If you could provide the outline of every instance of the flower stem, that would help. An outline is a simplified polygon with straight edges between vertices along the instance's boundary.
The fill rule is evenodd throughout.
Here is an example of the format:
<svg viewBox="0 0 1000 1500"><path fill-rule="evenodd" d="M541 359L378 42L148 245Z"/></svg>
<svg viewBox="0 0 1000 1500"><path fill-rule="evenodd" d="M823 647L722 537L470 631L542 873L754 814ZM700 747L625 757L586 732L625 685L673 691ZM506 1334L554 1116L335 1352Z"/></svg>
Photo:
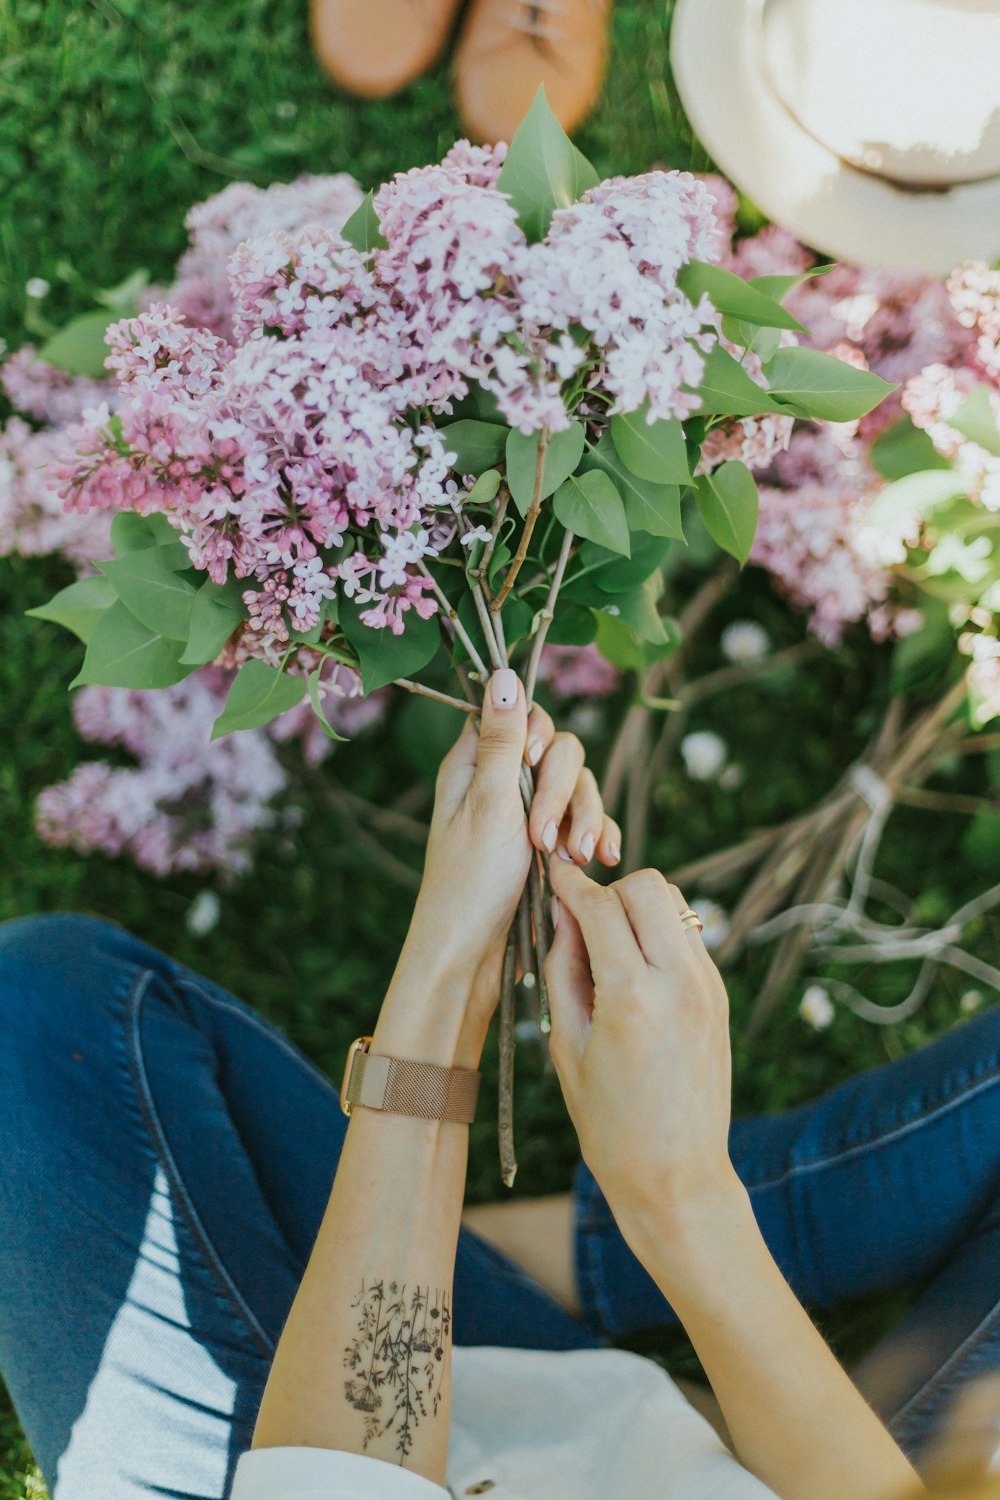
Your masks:
<svg viewBox="0 0 1000 1500"><path fill-rule="evenodd" d="M430 581L434 593L445 616L450 622L455 633L467 652L474 667L484 682L490 674L471 638L459 619L456 611L424 562L420 559L417 563L418 570Z"/></svg>
<svg viewBox="0 0 1000 1500"><path fill-rule="evenodd" d="M516 935L513 927L507 939L502 971L499 1024L499 1083L498 1138L502 1179L508 1188L513 1186L517 1170L517 1165L513 1137L513 1097L516 958Z"/></svg>
<svg viewBox="0 0 1000 1500"><path fill-rule="evenodd" d="M540 613L540 618L528 663L525 681L526 696L529 712L532 705L542 651L554 614L559 593L574 540L574 534L567 529L564 534L559 554L544 608Z"/></svg>
<svg viewBox="0 0 1000 1500"><path fill-rule="evenodd" d="M412 693L430 698L434 700L445 704L465 713L479 713L479 706L405 678L400 678L394 680L394 685L401 687Z"/></svg>
<svg viewBox="0 0 1000 1500"><path fill-rule="evenodd" d="M534 489L518 548L500 590L495 596L489 607L494 614L498 613L509 594L526 558L532 534L541 509L541 494L545 461L550 436L548 430L544 429L539 433Z"/></svg>

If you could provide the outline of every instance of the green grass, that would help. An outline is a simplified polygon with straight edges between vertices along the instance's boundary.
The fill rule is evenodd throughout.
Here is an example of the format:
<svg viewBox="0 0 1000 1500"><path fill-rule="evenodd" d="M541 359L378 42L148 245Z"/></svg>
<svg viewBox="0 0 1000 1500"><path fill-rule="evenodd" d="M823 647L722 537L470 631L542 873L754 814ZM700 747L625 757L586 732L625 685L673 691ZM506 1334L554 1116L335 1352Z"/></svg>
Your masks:
<svg viewBox="0 0 1000 1500"><path fill-rule="evenodd" d="M309 57L303 0L214 0L209 6L133 0L0 0L0 335L14 348L26 333L25 281L36 275L51 280L54 316L83 307L91 287L112 285L138 264L165 278L183 244L182 219L187 207L237 177L264 183L309 171L350 170L365 184L439 155L457 134L445 65L394 102L364 105L333 92ZM348 1040L371 1024L412 900L357 850L351 831L312 792L313 817L288 841L263 848L254 879L222 892L222 921L205 940L191 938L182 920L200 882L188 877L153 882L129 865L47 850L34 837L31 808L40 789L69 772L80 756L66 693L78 653L59 632L26 622L22 613L65 579L61 566L13 559L0 564L0 721L5 747L0 762L0 918L62 908L111 916L254 1002L335 1078ZM811 668L705 706L695 726L719 729L749 772L742 790L728 795L669 774L657 798L652 854L665 868L809 804L833 782L870 733L885 698L885 653L859 639ZM732 976L738 1110L788 1106L864 1067L906 1050L953 1022L962 985L946 980L920 1017L897 1030L875 1030L845 1015L822 1037L807 1033L790 1005L751 1052L737 1038L763 969L758 955ZM620 0L614 22L614 60L606 96L580 140L602 171L635 172L657 164L704 167L667 79L668 5ZM565 1188L577 1153L554 1080L534 1046L518 1053L518 1191L537 1193ZM921 871L923 910L940 914L985 880L960 859L961 819L910 813L896 817L885 851L885 874L908 888ZM374 754L366 741L339 751L324 773L377 802L429 773L451 719L408 702ZM782 644L802 638L802 626L751 572L720 611L720 618L756 615ZM494 1131L495 1067L490 1053L480 1123L473 1128L470 1198L495 1197L498 1187ZM38 1493L15 1421L0 1400L0 1500L27 1500ZM881 1314L864 1310L832 1325L843 1348L871 1337ZM591 745L598 764L621 705L609 704ZM883 999L902 994L909 975L881 975L873 992ZM956 775L954 785L975 791L984 772L978 765ZM718 665L717 648L708 645L700 667Z"/></svg>

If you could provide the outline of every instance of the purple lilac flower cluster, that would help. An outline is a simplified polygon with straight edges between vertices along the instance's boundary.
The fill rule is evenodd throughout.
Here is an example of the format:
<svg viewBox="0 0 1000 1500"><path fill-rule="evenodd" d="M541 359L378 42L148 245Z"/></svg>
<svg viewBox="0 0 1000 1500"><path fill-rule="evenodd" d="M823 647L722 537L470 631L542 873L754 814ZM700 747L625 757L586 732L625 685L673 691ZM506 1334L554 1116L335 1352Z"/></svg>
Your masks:
<svg viewBox="0 0 1000 1500"><path fill-rule="evenodd" d="M683 265L709 251L716 228L708 189L688 174L662 173L605 182L555 214L545 240L529 244L510 198L496 186L505 151L459 144L440 164L399 175L376 193L373 208L385 246L366 256L329 226L273 230L238 247L231 256L232 342L192 322L165 302L109 330L109 362L120 392L116 411L100 407L74 434L77 456L58 473L70 509L162 511L182 533L194 567L220 583L230 576L247 580L245 650L274 663L292 628L307 632L320 621L325 599L343 596L363 606L362 623L402 634L409 610L425 618L437 608L419 565L453 540L466 487L457 482L439 418L476 385L492 397L505 420L525 434L570 426L566 387L576 382L578 402L601 401L610 414L649 404L649 420L690 415L704 347L716 339L717 318L706 298L693 305L676 284Z"/></svg>

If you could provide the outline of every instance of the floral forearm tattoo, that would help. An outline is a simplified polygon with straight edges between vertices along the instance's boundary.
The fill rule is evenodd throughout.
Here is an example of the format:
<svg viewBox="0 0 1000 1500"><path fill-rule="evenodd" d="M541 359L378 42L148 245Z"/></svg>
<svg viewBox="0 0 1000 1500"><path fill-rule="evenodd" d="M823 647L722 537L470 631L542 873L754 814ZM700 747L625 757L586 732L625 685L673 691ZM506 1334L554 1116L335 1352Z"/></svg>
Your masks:
<svg viewBox="0 0 1000 1500"><path fill-rule="evenodd" d="M424 1417L436 1414L441 1402L445 1352L451 1329L451 1312L448 1295L429 1288L379 1280L362 1286L351 1305L359 1310L358 1335L344 1352L344 1367L351 1372L345 1383L346 1400L365 1417L364 1447L387 1434L393 1434L400 1465L412 1448L414 1431Z"/></svg>

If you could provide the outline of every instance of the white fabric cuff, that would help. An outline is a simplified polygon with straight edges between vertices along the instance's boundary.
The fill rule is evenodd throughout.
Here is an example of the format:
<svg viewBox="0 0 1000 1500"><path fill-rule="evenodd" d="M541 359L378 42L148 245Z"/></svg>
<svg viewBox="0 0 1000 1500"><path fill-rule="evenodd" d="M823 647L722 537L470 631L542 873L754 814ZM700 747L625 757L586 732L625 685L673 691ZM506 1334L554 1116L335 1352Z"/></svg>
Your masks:
<svg viewBox="0 0 1000 1500"><path fill-rule="evenodd" d="M365 1500L441 1500L449 1492L425 1478L387 1461L342 1451L302 1447L277 1447L256 1449L243 1454L237 1465L231 1500L356 1500L363 1495Z"/></svg>

